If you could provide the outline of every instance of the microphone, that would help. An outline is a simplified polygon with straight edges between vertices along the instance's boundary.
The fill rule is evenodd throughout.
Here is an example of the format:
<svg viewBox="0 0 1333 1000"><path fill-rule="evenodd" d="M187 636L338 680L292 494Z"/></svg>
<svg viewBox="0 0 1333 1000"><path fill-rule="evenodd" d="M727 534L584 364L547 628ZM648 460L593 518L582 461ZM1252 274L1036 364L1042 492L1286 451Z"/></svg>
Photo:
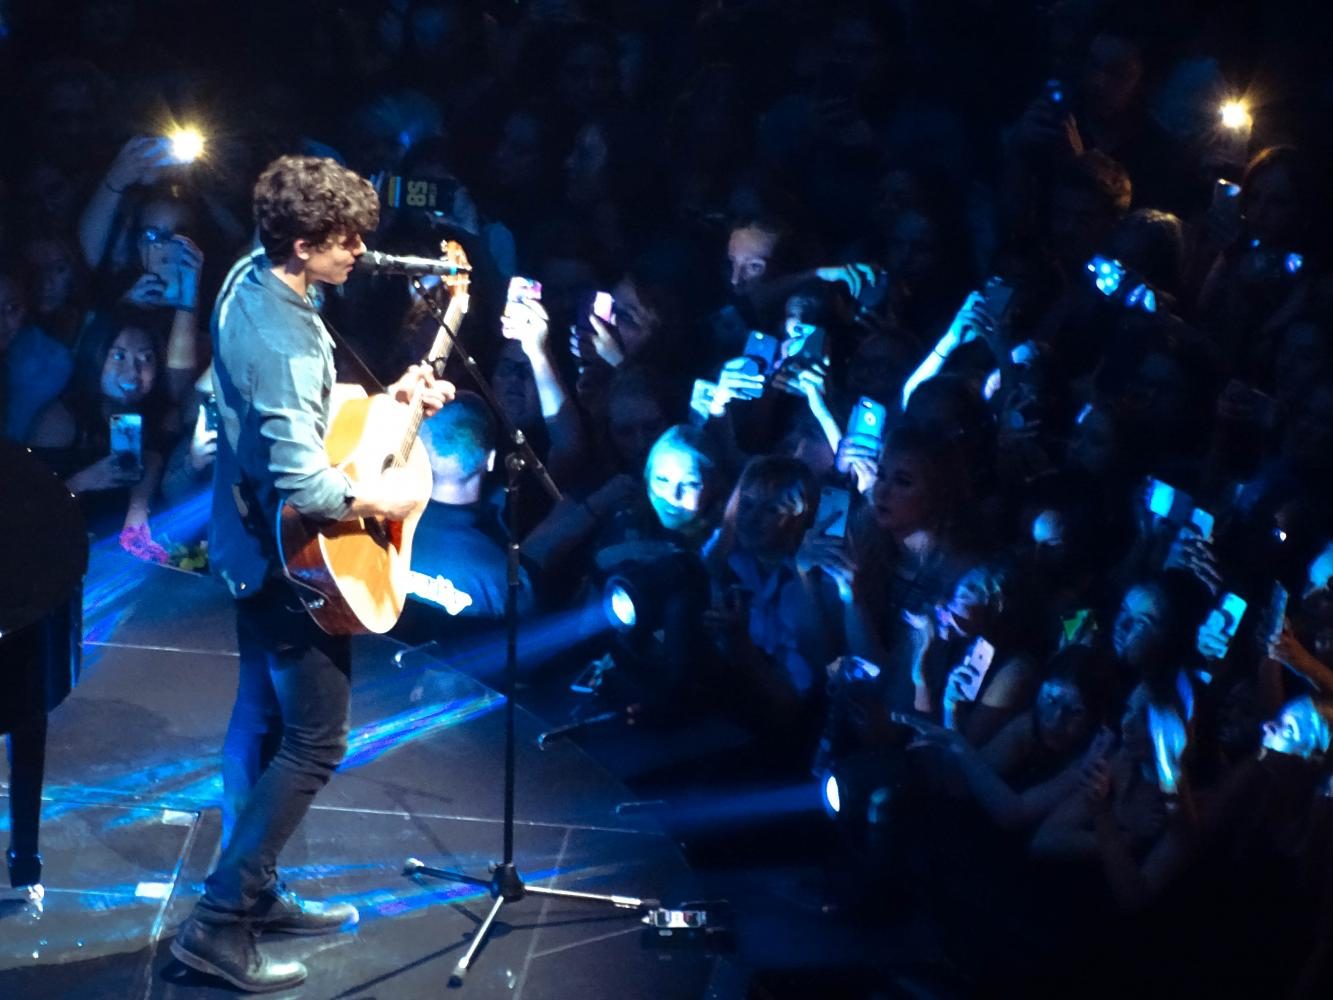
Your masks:
<svg viewBox="0 0 1333 1000"><path fill-rule="evenodd" d="M453 276L471 271L470 266L450 264L444 260L410 255L396 255L373 251L367 251L357 261L357 269L374 274L399 274L413 276L433 275L438 276Z"/></svg>

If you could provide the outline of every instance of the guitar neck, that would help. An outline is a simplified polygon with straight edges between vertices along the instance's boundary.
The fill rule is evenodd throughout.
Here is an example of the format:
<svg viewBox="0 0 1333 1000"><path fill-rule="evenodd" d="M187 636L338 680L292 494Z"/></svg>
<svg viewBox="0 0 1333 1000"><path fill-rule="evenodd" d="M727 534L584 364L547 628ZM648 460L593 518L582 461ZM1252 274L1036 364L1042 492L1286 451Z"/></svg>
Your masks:
<svg viewBox="0 0 1333 1000"><path fill-rule="evenodd" d="M426 357L429 362L441 362L446 361L454 346L454 336L468 308L469 293L458 289L451 297L442 323ZM418 436L422 422L425 418L424 407L418 394L412 400L410 417L401 443L394 456L394 465L399 466L405 465Z"/></svg>

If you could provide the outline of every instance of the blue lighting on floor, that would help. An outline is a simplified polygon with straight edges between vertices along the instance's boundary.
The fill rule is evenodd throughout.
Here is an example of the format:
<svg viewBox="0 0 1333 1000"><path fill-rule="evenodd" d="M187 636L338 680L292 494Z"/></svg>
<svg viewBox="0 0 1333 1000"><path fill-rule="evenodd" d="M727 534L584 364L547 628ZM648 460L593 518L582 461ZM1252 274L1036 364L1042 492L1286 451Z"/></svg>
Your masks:
<svg viewBox="0 0 1333 1000"><path fill-rule="evenodd" d="M392 716L356 730L349 739L348 752L339 770L346 771L360 767L385 755L443 730L481 716L503 704L505 698L493 692L487 691L474 697L426 705Z"/></svg>

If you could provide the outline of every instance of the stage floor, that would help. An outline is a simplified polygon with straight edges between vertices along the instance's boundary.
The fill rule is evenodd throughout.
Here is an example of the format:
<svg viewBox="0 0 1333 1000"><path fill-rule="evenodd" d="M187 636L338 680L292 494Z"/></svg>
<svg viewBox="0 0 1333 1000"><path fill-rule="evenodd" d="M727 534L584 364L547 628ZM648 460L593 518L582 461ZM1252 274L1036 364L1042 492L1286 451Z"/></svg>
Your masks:
<svg viewBox="0 0 1333 1000"><path fill-rule="evenodd" d="M196 898L219 847L218 755L236 680L230 602L212 581L134 562L116 552L98 552L88 580L85 673L73 695L51 716L42 832L46 897L41 914L12 902L0 903L0 997L130 1000L235 994L230 988L190 972L169 957L168 941ZM407 857L480 875L501 853L503 700L492 688L419 655L394 664L395 643L369 637L355 643L351 750L347 759L281 857L282 875L301 895L355 902L362 914L356 931L322 938L265 939L264 950L307 962L311 978L290 996L317 998L439 998L455 962L491 904L483 889L405 878L400 872ZM630 796L618 781L572 744L535 747L540 721L520 709L515 860L528 881L562 888L681 901L698 898L698 886L679 850L649 817L616 815L614 806ZM696 947L662 948L630 911L532 898L507 906L460 995L518 998L721 997L719 959Z"/></svg>

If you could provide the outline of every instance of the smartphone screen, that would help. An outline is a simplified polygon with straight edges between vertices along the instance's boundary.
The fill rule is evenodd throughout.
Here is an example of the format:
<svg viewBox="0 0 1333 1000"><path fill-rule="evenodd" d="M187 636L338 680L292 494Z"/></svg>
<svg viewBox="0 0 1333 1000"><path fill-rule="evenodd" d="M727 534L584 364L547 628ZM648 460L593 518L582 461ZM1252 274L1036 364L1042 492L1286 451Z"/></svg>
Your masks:
<svg viewBox="0 0 1333 1000"><path fill-rule="evenodd" d="M510 279L507 294L507 300L511 302L540 301L541 297L541 283L532 279L516 275Z"/></svg>
<svg viewBox="0 0 1333 1000"><path fill-rule="evenodd" d="M1173 487L1155 479L1150 479L1147 497L1147 505L1150 512L1163 519L1169 519L1171 515L1175 502L1176 491Z"/></svg>
<svg viewBox="0 0 1333 1000"><path fill-rule="evenodd" d="M1214 614L1220 614L1222 629L1229 643L1235 636L1241 620L1247 608L1247 602L1237 594L1228 592L1223 595Z"/></svg>
<svg viewBox="0 0 1333 1000"><path fill-rule="evenodd" d="M845 537L850 505L850 493L845 489L833 486L823 486L821 492L817 521L823 526L822 534L827 537L840 538Z"/></svg>
<svg viewBox="0 0 1333 1000"><path fill-rule="evenodd" d="M118 464L126 470L142 469L142 415L134 413L112 414L109 419L110 453L115 456Z"/></svg>
<svg viewBox="0 0 1333 1000"><path fill-rule="evenodd" d="M604 322L611 323L613 318L614 300L610 292L599 291L595 294L592 309L592 313Z"/></svg>

